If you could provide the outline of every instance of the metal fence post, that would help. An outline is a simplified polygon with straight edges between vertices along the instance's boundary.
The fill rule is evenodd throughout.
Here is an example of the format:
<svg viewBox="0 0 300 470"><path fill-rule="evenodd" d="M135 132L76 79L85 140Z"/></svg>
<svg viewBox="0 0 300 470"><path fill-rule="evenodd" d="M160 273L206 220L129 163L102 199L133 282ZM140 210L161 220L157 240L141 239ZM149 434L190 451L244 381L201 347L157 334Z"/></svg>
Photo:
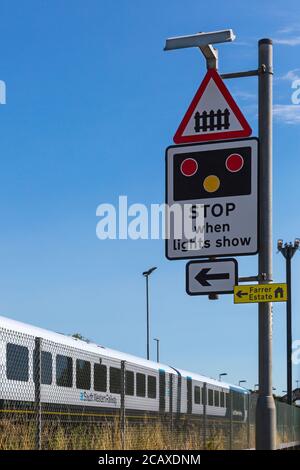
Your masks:
<svg viewBox="0 0 300 470"><path fill-rule="evenodd" d="M296 442L298 440L296 426L296 409L293 405L293 430L294 442Z"/></svg>
<svg viewBox="0 0 300 470"><path fill-rule="evenodd" d="M250 418L250 394L249 392L247 401L248 403L248 407L247 424L247 444L249 450L251 445L250 438L250 434L251 430L250 425L251 427Z"/></svg>
<svg viewBox="0 0 300 470"><path fill-rule="evenodd" d="M296 440L294 430L294 407L292 404L291 409L291 428L292 442L295 442Z"/></svg>
<svg viewBox="0 0 300 470"><path fill-rule="evenodd" d="M229 450L232 450L233 446L233 394L231 390L230 391L229 396L230 404L230 408L229 406L230 412L230 423L229 440Z"/></svg>
<svg viewBox="0 0 300 470"><path fill-rule="evenodd" d="M125 411L125 402L126 380L126 376L125 361L121 361L121 386L120 407L120 424L121 442L122 450L126 449L125 448L125 441L126 437L125 433L126 431L125 418L126 420Z"/></svg>
<svg viewBox="0 0 300 470"><path fill-rule="evenodd" d="M203 446L205 450L206 448L207 441L206 443L207 436L206 434L207 428L207 385L208 384L204 383L203 388Z"/></svg>
<svg viewBox="0 0 300 470"><path fill-rule="evenodd" d="M35 395L35 431L36 429L35 436L35 450L41 450L41 436L42 432L41 409L41 338L37 337L35 339L34 362L34 373Z"/></svg>
<svg viewBox="0 0 300 470"><path fill-rule="evenodd" d="M169 413L171 422L170 423L170 429L171 437L170 442L172 446L172 448L174 448L174 444L173 446L174 440L174 432L173 413L173 375L171 374L169 374L169 387L170 393L169 408L170 406Z"/></svg>

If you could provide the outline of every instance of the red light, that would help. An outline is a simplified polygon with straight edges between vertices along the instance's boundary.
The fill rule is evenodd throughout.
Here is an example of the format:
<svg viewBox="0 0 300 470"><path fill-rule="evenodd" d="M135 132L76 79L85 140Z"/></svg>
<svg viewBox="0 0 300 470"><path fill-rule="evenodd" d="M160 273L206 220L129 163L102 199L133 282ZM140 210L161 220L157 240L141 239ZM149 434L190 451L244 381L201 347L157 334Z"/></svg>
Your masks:
<svg viewBox="0 0 300 470"><path fill-rule="evenodd" d="M237 172L241 170L244 164L244 160L242 156L239 154L232 154L228 156L225 163L227 170L231 172Z"/></svg>
<svg viewBox="0 0 300 470"><path fill-rule="evenodd" d="M195 160L191 158L187 158L181 163L181 167L180 168L183 175L188 177L192 176L197 172L198 168L198 164Z"/></svg>

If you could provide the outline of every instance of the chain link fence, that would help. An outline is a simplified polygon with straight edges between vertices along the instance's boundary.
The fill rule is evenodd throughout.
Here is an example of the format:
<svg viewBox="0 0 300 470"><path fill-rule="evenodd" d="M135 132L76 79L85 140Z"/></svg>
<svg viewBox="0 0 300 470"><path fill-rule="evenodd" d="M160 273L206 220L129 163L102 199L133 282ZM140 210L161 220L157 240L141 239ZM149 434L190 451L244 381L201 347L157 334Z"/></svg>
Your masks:
<svg viewBox="0 0 300 470"><path fill-rule="evenodd" d="M181 376L175 369L170 373L164 370L144 365L145 360L124 361L107 354L106 349L95 345L90 350L81 346L86 343L62 335L63 343L0 327L0 449L65 449L95 449L99 450L130 449L180 449L184 450L205 449L246 449L255 447L255 421L256 395L242 394L229 388L196 382L190 378ZM277 438L278 446L283 443L300 441L300 408L277 402Z"/></svg>

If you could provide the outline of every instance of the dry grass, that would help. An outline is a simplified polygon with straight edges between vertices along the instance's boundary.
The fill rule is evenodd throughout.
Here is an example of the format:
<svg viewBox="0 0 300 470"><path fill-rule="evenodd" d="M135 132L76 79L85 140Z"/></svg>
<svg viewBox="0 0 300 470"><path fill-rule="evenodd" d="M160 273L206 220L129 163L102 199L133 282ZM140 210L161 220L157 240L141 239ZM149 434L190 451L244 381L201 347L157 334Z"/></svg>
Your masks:
<svg viewBox="0 0 300 470"><path fill-rule="evenodd" d="M29 450L34 449L35 445L35 430L34 423L25 423L20 420L16 421L6 419L0 421L0 450Z"/></svg>
<svg viewBox="0 0 300 470"><path fill-rule="evenodd" d="M123 449L122 435L119 420L98 423L76 423L72 422L64 423L57 421L43 421L42 430L42 448L46 450L119 450ZM160 422L145 418L139 423L127 425L125 431L124 449L133 450L195 450L204 449L203 423L193 423L182 421L171 429L170 423L164 424ZM0 420L0 450L28 450L35 449L36 430L35 421L26 421L21 415L17 418ZM206 450L221 450L229 448L229 423L219 422L207 422L206 443ZM250 441L248 445L247 425L240 424L233 426L233 449L245 449L250 444L250 448L255 448L255 430L252 424L250 431ZM293 435L291 434L290 427L281 425L277 430L277 444L300 439L300 426L295 427Z"/></svg>
<svg viewBox="0 0 300 470"><path fill-rule="evenodd" d="M71 422L67 423L44 421L42 428L42 448L46 450L118 450L123 448L119 419L112 421L101 423L77 423ZM170 430L170 423L165 424L145 418L137 424L126 425L125 434L124 449L133 450L171 450L195 450L204 448L203 435L201 426L184 422ZM0 421L0 450L26 450L35 448L35 423L5 419ZM228 448L228 427L219 428L216 423L208 427L206 437L206 448L210 450L220 450ZM239 443L245 442L245 432L243 428L236 437Z"/></svg>

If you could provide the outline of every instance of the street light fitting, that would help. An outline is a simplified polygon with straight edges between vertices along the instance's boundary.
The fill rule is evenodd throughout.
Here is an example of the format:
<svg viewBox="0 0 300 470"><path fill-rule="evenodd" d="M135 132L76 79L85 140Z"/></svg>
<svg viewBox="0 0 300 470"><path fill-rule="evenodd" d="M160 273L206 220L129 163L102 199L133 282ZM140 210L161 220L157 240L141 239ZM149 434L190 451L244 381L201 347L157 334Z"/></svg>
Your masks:
<svg viewBox="0 0 300 470"><path fill-rule="evenodd" d="M185 48L196 47L200 48L213 44L220 43L229 42L233 41L236 37L231 29L224 30L211 32L204 33L206 32L197 33L193 35L182 36L174 37L166 39L165 47L164 50L167 51Z"/></svg>
<svg viewBox="0 0 300 470"><path fill-rule="evenodd" d="M279 239L277 243L277 248L279 252L282 248L283 246L283 240L281 239Z"/></svg>
<svg viewBox="0 0 300 470"><path fill-rule="evenodd" d="M225 373L220 373L219 376L219 381L221 381L222 376L226 376L229 374Z"/></svg>
<svg viewBox="0 0 300 470"><path fill-rule="evenodd" d="M288 257L291 258L294 256L295 252L299 249L300 245L300 239L298 238L296 238L294 242L295 243L290 242L288 243L284 243L282 239L279 239L277 242L277 246L278 252L282 253L283 256L287 259Z"/></svg>
<svg viewBox="0 0 300 470"><path fill-rule="evenodd" d="M147 277L151 275L151 273L157 269L157 267L153 267L151 268L147 271L145 271L141 274L146 277Z"/></svg>
<svg viewBox="0 0 300 470"><path fill-rule="evenodd" d="M231 28L227 30L217 31L205 33L206 32L199 32L193 35L173 37L166 40L165 46L164 50L167 51L193 47L198 47L204 56L206 60L207 69L218 69L218 50L211 45L214 44L228 42L235 40L235 36Z"/></svg>

